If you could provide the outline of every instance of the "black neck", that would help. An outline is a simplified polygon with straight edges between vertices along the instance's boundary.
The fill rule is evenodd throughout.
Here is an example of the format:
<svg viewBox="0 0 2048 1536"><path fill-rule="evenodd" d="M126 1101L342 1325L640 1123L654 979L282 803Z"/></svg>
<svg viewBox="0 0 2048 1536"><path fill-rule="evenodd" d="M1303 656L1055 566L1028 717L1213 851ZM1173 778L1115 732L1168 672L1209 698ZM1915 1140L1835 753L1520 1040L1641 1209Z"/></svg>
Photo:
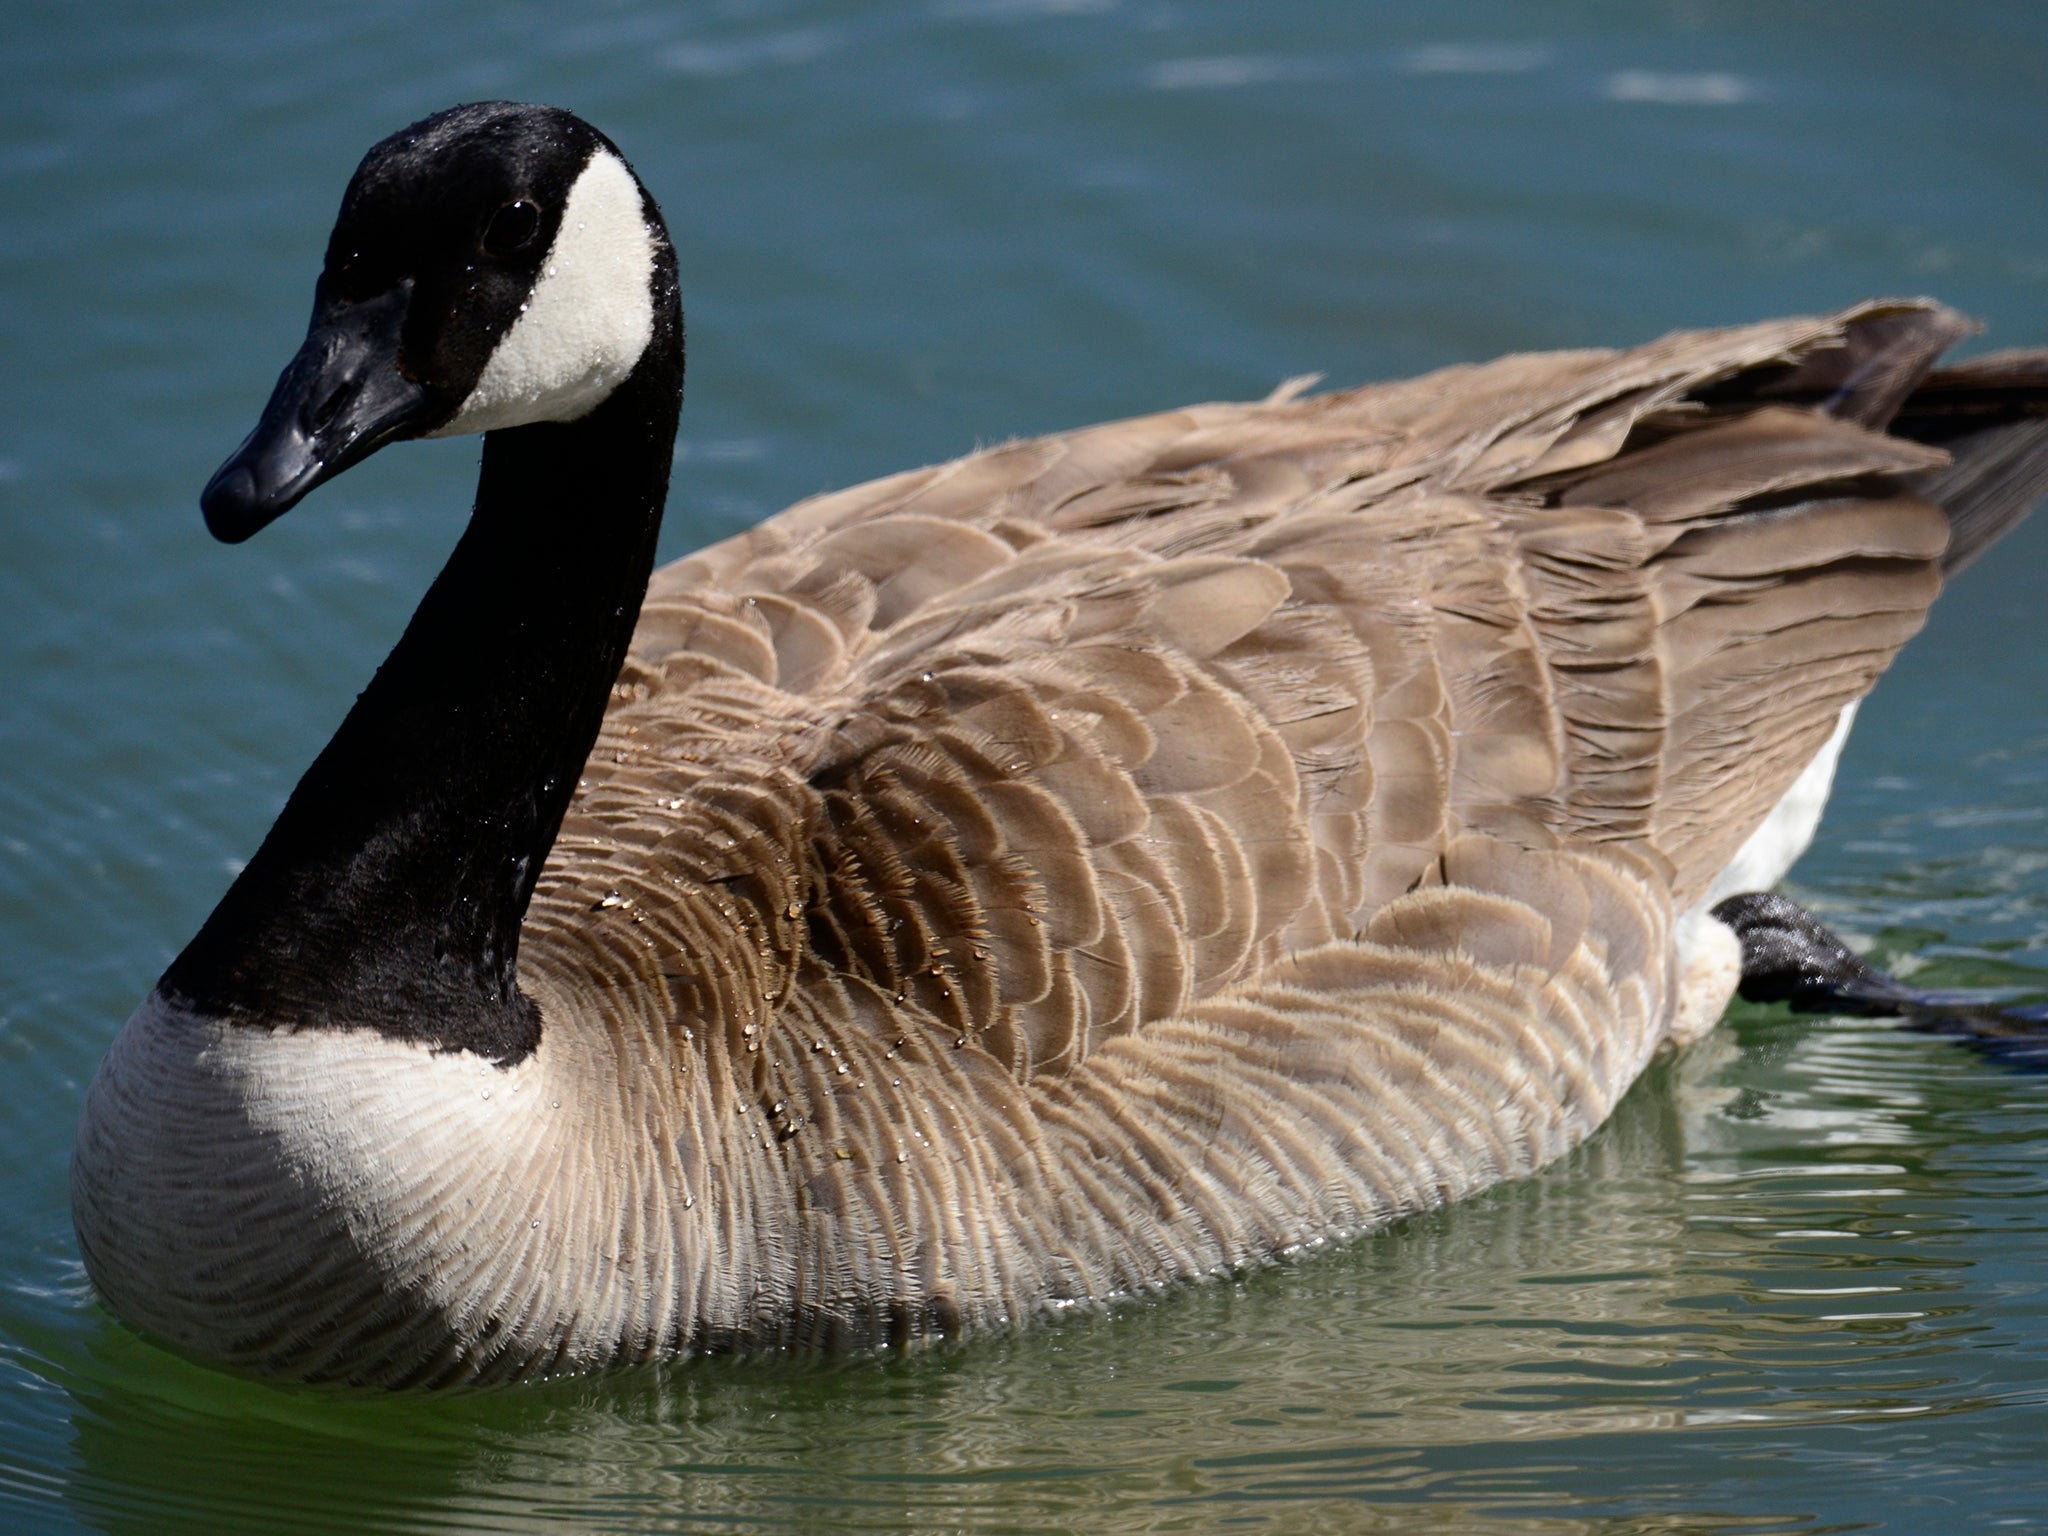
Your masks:
<svg viewBox="0 0 2048 1536"><path fill-rule="evenodd" d="M603 716L647 587L667 488L682 385L682 337L671 259L661 252L654 336L637 369L604 404L580 421L503 430L486 436L474 516L390 657L295 790L263 845L159 986L211 1016L262 1025L361 1028L512 1062L536 1046L542 1022L515 982L519 926Z"/></svg>

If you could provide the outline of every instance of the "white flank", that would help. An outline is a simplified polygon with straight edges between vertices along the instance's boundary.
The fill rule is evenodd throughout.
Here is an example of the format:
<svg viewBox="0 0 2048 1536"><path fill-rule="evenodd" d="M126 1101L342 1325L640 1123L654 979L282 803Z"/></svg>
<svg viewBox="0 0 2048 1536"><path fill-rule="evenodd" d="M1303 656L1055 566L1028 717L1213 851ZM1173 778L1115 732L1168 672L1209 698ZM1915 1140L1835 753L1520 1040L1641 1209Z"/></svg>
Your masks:
<svg viewBox="0 0 2048 1536"><path fill-rule="evenodd" d="M1756 829L1717 879L1695 910L1707 910L1731 895L1771 890L1785 875L1812 842L1831 790L1835 769L1859 707L1854 702L1842 710L1836 729L1763 823Z"/></svg>
<svg viewBox="0 0 2048 1536"><path fill-rule="evenodd" d="M1697 903L1682 914L1675 932L1681 967L1681 985L1669 1036L1678 1045L1688 1044L1707 1032L1718 1020L1740 981L1741 950L1733 930L1711 916L1711 908L1732 895L1772 890L1811 844L1830 793L1834 774L1859 706L1854 702L1843 709L1834 732Z"/></svg>
<svg viewBox="0 0 2048 1536"><path fill-rule="evenodd" d="M572 186L559 229L524 312L498 344L471 393L451 420L429 435L451 436L547 421L574 421L594 409L629 376L651 338L654 307L649 283L655 244L646 222L640 186L622 160L599 149Z"/></svg>

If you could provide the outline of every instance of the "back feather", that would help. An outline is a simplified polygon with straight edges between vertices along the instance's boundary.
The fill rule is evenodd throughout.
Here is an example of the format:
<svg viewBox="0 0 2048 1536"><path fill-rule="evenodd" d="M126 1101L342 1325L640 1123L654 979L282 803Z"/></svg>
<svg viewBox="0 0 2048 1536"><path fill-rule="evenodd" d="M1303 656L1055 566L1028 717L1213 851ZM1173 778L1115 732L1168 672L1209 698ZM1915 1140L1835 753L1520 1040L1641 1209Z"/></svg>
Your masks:
<svg viewBox="0 0 2048 1536"><path fill-rule="evenodd" d="M684 1075L709 1108L672 1154L718 1175L732 1258L684 1308L739 1337L893 1338L1244 1261L1283 1245L1368 1224L1542 1165L1599 1123L1669 1030L1678 994L1672 930L1922 620L1943 579L2017 519L2048 481L2048 353L1927 370L1965 323L1929 304L1875 303L1836 316L1675 335L1639 349L1530 355L1319 396L1197 407L1002 447L806 502L657 574L607 722L527 923L521 973L547 1018L599 1025L626 1056ZM841 1298L807 1322L748 1322L748 1274Z"/></svg>

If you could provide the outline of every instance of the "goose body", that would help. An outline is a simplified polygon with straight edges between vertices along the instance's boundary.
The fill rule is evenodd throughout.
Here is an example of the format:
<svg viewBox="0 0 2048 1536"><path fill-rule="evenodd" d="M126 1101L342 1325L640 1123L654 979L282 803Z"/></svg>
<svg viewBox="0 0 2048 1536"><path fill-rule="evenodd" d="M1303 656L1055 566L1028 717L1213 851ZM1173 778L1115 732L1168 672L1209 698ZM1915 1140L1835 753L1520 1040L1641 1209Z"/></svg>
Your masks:
<svg viewBox="0 0 2048 1536"><path fill-rule="evenodd" d="M371 150L345 198L306 347L203 501L215 532L238 539L392 437L487 431L475 517L409 630L212 917L116 1040L86 1096L74 1159L74 1215L90 1275L118 1315L188 1353L276 1376L398 1385L518 1378L716 1348L906 1346L1258 1262L1532 1173L1595 1130L1654 1053L1711 1027L1735 986L1740 957L1711 902L1777 880L1811 835L1850 715L1952 570L2027 509L2042 479L2042 360L2018 355L1932 372L1963 323L1923 302L1671 337L1638 349L1522 356L1329 395L1199 407L1011 445L811 501L649 577L681 387L681 324L664 227L615 147L568 113L497 103L440 114Z"/></svg>

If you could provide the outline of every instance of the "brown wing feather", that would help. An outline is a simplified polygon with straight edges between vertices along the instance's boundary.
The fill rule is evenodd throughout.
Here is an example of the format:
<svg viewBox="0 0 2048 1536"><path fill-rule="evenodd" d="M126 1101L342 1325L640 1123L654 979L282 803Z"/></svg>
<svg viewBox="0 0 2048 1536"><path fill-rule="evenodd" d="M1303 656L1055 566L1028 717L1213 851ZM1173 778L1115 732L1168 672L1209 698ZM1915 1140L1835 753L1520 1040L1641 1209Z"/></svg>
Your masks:
<svg viewBox="0 0 2048 1536"><path fill-rule="evenodd" d="M759 770L715 725L774 740L773 766L814 846L808 890L816 963L855 970L891 993L932 991L948 1023L997 1040L1015 1071L1044 1070L1309 942L1345 938L1426 873L1461 829L1539 847L1620 843L1674 864L1674 897L1694 891L1770 805L1925 607L1942 521L1926 506L1835 495L1739 516L1745 502L1930 468L1937 454L1803 409L1731 407L1729 383L1749 367L1781 386L1798 358L1840 350L1840 323L1793 322L1669 340L1632 352L1526 357L1292 404L1201 408L1007 448L815 501L657 577L635 651L663 684L620 714L593 767L636 754L648 729L691 738L725 775ZM990 953L996 986L931 982L949 936ZM1817 680L1794 709L1769 685L1791 655ZM1712 387L1722 403L1687 412L1685 395Z"/></svg>
<svg viewBox="0 0 2048 1536"><path fill-rule="evenodd" d="M1539 1166L1596 1126L1663 1036L1674 1002L1672 927L1918 623L1936 589L1947 524L1907 483L1939 472L1942 453L1880 431L1955 323L1927 307L1870 305L1840 316L1670 337L1641 349L1527 356L1313 398L1201 407L1004 447L813 501L657 574L618 696L529 921L524 962L540 995L656 1041L754 1130L725 1144L735 1232L785 1234L761 1266L805 1269L842 1340L912 1335L1065 1295L1144 1286L1385 1218Z"/></svg>

